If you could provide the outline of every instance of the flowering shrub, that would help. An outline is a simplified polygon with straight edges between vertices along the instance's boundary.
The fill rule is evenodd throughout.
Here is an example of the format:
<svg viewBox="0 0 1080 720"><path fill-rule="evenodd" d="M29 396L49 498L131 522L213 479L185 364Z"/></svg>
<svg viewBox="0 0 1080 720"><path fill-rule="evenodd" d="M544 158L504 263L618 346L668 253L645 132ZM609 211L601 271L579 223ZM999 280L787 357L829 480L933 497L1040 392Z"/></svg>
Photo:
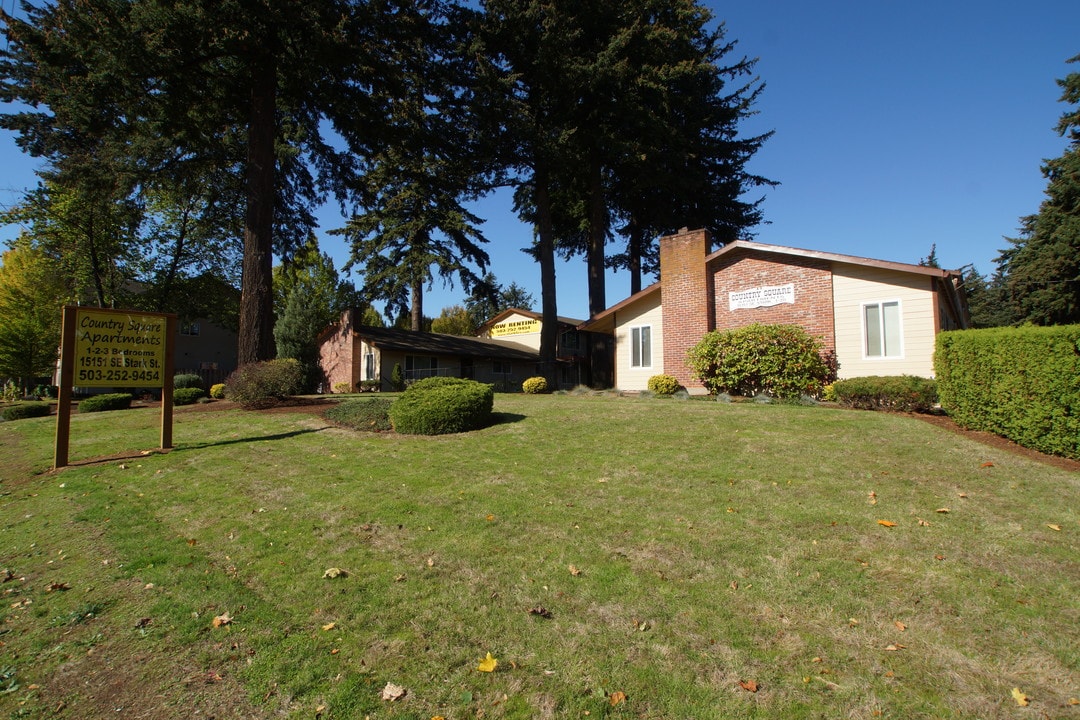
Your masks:
<svg viewBox="0 0 1080 720"><path fill-rule="evenodd" d="M794 399L803 396L820 397L826 384L835 379L837 366L831 353L823 353L820 341L810 336L803 328L793 325L771 325L754 324L733 330L708 332L688 353L688 362L694 377L698 379L714 394L727 393L749 397L763 394L786 399Z"/></svg>
<svg viewBox="0 0 1080 720"><path fill-rule="evenodd" d="M210 397L216 399L225 399L225 383L218 383L211 386L210 393Z"/></svg>
<svg viewBox="0 0 1080 720"><path fill-rule="evenodd" d="M647 384L648 390L657 395L667 396L672 395L679 389L680 385L676 378L667 374L658 374L649 378Z"/></svg>
<svg viewBox="0 0 1080 720"><path fill-rule="evenodd" d="M525 379L522 385L522 391L527 394L542 394L548 392L548 387L546 379L544 377L536 376Z"/></svg>
<svg viewBox="0 0 1080 720"><path fill-rule="evenodd" d="M334 393L343 394L352 392L352 384L348 382L340 382L334 384L332 389Z"/></svg>

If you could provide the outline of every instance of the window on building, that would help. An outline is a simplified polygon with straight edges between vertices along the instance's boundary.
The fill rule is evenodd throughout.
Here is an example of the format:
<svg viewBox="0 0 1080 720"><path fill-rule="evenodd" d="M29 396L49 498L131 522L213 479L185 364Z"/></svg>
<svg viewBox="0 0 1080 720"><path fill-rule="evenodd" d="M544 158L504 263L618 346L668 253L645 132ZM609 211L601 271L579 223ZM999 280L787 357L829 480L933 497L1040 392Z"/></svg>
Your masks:
<svg viewBox="0 0 1080 720"><path fill-rule="evenodd" d="M411 380L439 375L439 367L438 358L429 356L420 356L406 355L405 360L405 375L406 379Z"/></svg>
<svg viewBox="0 0 1080 720"><path fill-rule="evenodd" d="M902 357L900 306L899 300L890 302L870 303L863 305L865 352L866 358L895 358Z"/></svg>
<svg viewBox="0 0 1080 720"><path fill-rule="evenodd" d="M631 360L630 365L634 368L648 368L652 367L651 344L651 326L631 327Z"/></svg>
<svg viewBox="0 0 1080 720"><path fill-rule="evenodd" d="M375 357L373 352L367 352L365 355L365 363L364 380L375 380Z"/></svg>
<svg viewBox="0 0 1080 720"><path fill-rule="evenodd" d="M189 322L185 323L181 323L179 330L180 335L187 336L199 336L201 330L199 322Z"/></svg>
<svg viewBox="0 0 1080 720"><path fill-rule="evenodd" d="M512 364L506 361L494 360L493 363L493 367L492 371L494 375L504 375L508 376L512 374Z"/></svg>

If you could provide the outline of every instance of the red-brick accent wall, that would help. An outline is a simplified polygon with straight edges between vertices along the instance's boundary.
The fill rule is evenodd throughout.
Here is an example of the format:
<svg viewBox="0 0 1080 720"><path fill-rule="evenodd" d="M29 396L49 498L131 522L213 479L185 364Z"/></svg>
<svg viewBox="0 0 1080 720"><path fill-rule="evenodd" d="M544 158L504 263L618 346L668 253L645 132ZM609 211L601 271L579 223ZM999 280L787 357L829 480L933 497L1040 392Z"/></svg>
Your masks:
<svg viewBox="0 0 1080 720"><path fill-rule="evenodd" d="M692 390L703 389L701 383L691 378L686 362L687 351L699 341L711 327L712 287L706 269L705 258L710 249L710 238L704 229L691 231L682 230L678 234L661 238L659 245L660 255L660 276L662 285L663 351L663 372L677 378L682 385Z"/></svg>
<svg viewBox="0 0 1080 720"><path fill-rule="evenodd" d="M801 326L814 336L823 340L824 349L835 352L835 337L832 274L828 261L786 255L782 260L765 253L739 249L722 255L710 263L709 271L715 302L714 312L715 322L714 328L721 331L745 326L753 323L772 324L792 324ZM781 286L789 283L794 285L795 303L760 308L729 310L729 293L764 286ZM665 284L664 301L666 306L668 298Z"/></svg>
<svg viewBox="0 0 1080 720"><path fill-rule="evenodd" d="M356 340L353 333L353 310L348 310L343 313L341 320L323 337L319 350L319 362L324 380L324 392L330 392L337 383L348 383L354 386L357 379L355 367Z"/></svg>

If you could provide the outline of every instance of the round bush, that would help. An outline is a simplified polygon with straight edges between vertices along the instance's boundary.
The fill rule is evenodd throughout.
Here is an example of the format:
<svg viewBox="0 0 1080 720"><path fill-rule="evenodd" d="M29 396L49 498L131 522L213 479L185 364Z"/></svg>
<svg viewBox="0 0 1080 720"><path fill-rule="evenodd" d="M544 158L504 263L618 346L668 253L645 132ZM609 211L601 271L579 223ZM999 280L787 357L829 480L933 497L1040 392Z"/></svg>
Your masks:
<svg viewBox="0 0 1080 720"><path fill-rule="evenodd" d="M205 396L205 392L200 388L187 387L175 389L173 393L173 405L187 405L196 403L201 398Z"/></svg>
<svg viewBox="0 0 1080 720"><path fill-rule="evenodd" d="M80 401L78 407L79 413L88 413L126 409L130 408L133 397L130 393L110 393L92 396Z"/></svg>
<svg viewBox="0 0 1080 720"><path fill-rule="evenodd" d="M821 343L799 326L753 324L733 330L708 332L688 353L688 362L694 377L698 379L715 395L723 392L750 397L765 394L783 399L800 397L804 394L819 398L825 385L835 379L836 367L831 354L822 352Z"/></svg>
<svg viewBox="0 0 1080 720"><path fill-rule="evenodd" d="M51 404L43 402L25 402L4 409L0 416L6 421L47 416L50 414Z"/></svg>
<svg viewBox="0 0 1080 720"><path fill-rule="evenodd" d="M182 373L174 376L173 381L173 385L174 389L184 389L193 388L204 389L202 377L194 373Z"/></svg>
<svg viewBox="0 0 1080 720"><path fill-rule="evenodd" d="M405 434L435 435L470 431L490 424L494 395L493 386L469 380L437 377L418 381L405 390L390 406L389 416L395 431Z"/></svg>
<svg viewBox="0 0 1080 720"><path fill-rule="evenodd" d="M240 367L230 375L225 384L225 397L247 408L267 407L301 391L305 380L304 369L300 362L294 359L278 359L268 361L252 363Z"/></svg>
<svg viewBox="0 0 1080 720"><path fill-rule="evenodd" d="M351 383L347 382L340 382L334 384L332 388L333 392L339 394L347 394L353 392L353 387Z"/></svg>
<svg viewBox="0 0 1080 720"><path fill-rule="evenodd" d="M389 414L391 400L383 398L365 399L348 400L335 405L325 411L324 416L331 421L358 431L369 431L373 432L388 431L392 429Z"/></svg>
<svg viewBox="0 0 1080 720"><path fill-rule="evenodd" d="M680 387L678 380L673 376L666 374L659 374L650 377L647 382L648 390L657 395L673 395Z"/></svg>
<svg viewBox="0 0 1080 720"><path fill-rule="evenodd" d="M210 397L216 399L225 399L225 383L218 383L211 386L210 393Z"/></svg>
<svg viewBox="0 0 1080 720"><path fill-rule="evenodd" d="M522 391L527 394L542 394L548 392L548 386L547 381L544 377L536 376L525 379L522 385Z"/></svg>

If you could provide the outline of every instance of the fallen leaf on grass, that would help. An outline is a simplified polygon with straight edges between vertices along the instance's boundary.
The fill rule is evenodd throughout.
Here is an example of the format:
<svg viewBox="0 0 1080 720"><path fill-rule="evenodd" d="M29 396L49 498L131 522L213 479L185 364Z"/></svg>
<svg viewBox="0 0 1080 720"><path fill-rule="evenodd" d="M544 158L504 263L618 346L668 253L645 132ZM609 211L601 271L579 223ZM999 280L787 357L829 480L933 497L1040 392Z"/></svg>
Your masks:
<svg viewBox="0 0 1080 720"><path fill-rule="evenodd" d="M921 526L931 526L931 523L920 518L918 518L918 525Z"/></svg>
<svg viewBox="0 0 1080 720"><path fill-rule="evenodd" d="M868 500L869 504L873 505L877 505L877 497L876 492L870 491L868 494Z"/></svg>
<svg viewBox="0 0 1080 720"><path fill-rule="evenodd" d="M611 706L616 706L621 703L626 701L626 696L624 692L620 691L615 691L610 694L608 699Z"/></svg>
<svg viewBox="0 0 1080 720"><path fill-rule="evenodd" d="M898 643L894 644L887 645L885 649L887 651L898 651L906 648L906 646Z"/></svg>
<svg viewBox="0 0 1080 720"><path fill-rule="evenodd" d="M326 570L323 575L324 578L332 579L340 577L348 577L348 572L340 568L335 567L331 567Z"/></svg>
<svg viewBox="0 0 1080 720"><path fill-rule="evenodd" d="M934 556L936 560L942 561L946 559L944 555L941 555L939 554Z"/></svg>
<svg viewBox="0 0 1080 720"><path fill-rule="evenodd" d="M221 615L213 617L212 626L215 628L231 624L233 618L226 612Z"/></svg>
<svg viewBox="0 0 1080 720"><path fill-rule="evenodd" d="M756 693L759 688L758 684L753 680L743 681L739 680L739 685L745 690L752 693Z"/></svg>
<svg viewBox="0 0 1080 720"><path fill-rule="evenodd" d="M529 614L541 617L547 619L552 618L552 614L549 610L542 606L536 606L528 610Z"/></svg>
<svg viewBox="0 0 1080 720"><path fill-rule="evenodd" d="M1061 532L1061 526L1057 524L1047 524L1047 527L1055 531Z"/></svg>
<svg viewBox="0 0 1080 720"><path fill-rule="evenodd" d="M962 499L966 499L969 497L967 493L963 492L959 492L961 493L958 493L958 497Z"/></svg>
<svg viewBox="0 0 1080 720"><path fill-rule="evenodd" d="M490 652L488 652L483 660L482 659L477 667L478 671L491 673L494 672L497 667L498 663L497 659L492 656Z"/></svg>
<svg viewBox="0 0 1080 720"><path fill-rule="evenodd" d="M1012 689L1011 695L1019 706L1028 706L1030 702L1030 698L1017 687Z"/></svg>
<svg viewBox="0 0 1080 720"><path fill-rule="evenodd" d="M493 514L488 514L485 519L489 522L493 522L495 519L495 515Z"/></svg>
<svg viewBox="0 0 1080 720"><path fill-rule="evenodd" d="M322 628L323 631L328 631L332 630L336 627L336 623L334 622L330 622L330 623L323 625Z"/></svg>
<svg viewBox="0 0 1080 720"><path fill-rule="evenodd" d="M59 583L53 582L46 588L46 592L63 591L67 591L71 589L69 584L65 583Z"/></svg>
<svg viewBox="0 0 1080 720"><path fill-rule="evenodd" d="M887 520L878 519L877 523L885 527L895 527L897 523Z"/></svg>
<svg viewBox="0 0 1080 720"><path fill-rule="evenodd" d="M945 514L951 512L950 508L946 507L942 507L935 510L936 513Z"/></svg>
<svg viewBox="0 0 1080 720"><path fill-rule="evenodd" d="M980 467L984 468L993 467L994 467L994 463L992 462L983 462Z"/></svg>
<svg viewBox="0 0 1080 720"><path fill-rule="evenodd" d="M392 702L401 699L407 695L407 690L403 687L390 682L388 682L381 692L381 697L383 700Z"/></svg>
<svg viewBox="0 0 1080 720"><path fill-rule="evenodd" d="M903 622L899 621L894 621L894 625L902 632L906 630L906 626Z"/></svg>
<svg viewBox="0 0 1080 720"><path fill-rule="evenodd" d="M581 570L574 565L570 564L568 567L570 574L575 577L580 576Z"/></svg>
<svg viewBox="0 0 1080 720"><path fill-rule="evenodd" d="M1080 699L1078 699L1074 697L1070 697L1067 702L1068 705L1073 706L1080 705Z"/></svg>

